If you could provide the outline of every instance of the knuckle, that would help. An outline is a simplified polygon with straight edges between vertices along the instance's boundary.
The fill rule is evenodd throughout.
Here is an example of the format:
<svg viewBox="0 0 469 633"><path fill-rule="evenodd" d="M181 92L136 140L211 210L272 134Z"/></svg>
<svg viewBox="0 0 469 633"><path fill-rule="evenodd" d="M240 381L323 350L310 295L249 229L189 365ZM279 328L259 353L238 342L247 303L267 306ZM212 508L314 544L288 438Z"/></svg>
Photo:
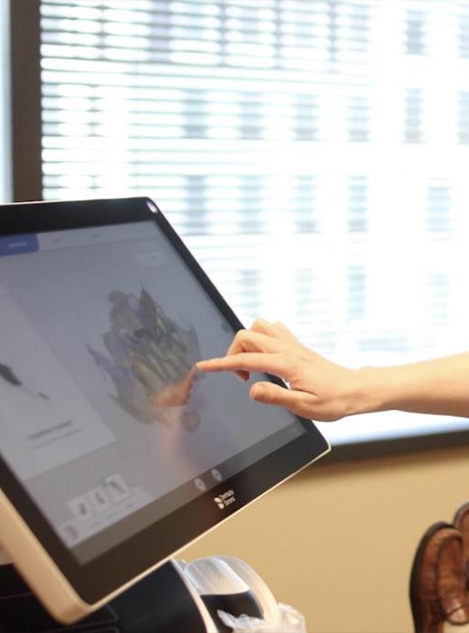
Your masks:
<svg viewBox="0 0 469 633"><path fill-rule="evenodd" d="M269 384L266 384L263 390L263 395L264 399L269 401L269 402L274 404L279 402L279 398L279 393L278 395L276 388Z"/></svg>
<svg viewBox="0 0 469 633"><path fill-rule="evenodd" d="M251 330L258 331L263 329L265 325L265 320L259 317L256 317L253 322L251 326Z"/></svg>
<svg viewBox="0 0 469 633"><path fill-rule="evenodd" d="M289 406L294 399L294 395L292 391L286 387L276 386L272 385L270 389L270 399L272 403L283 406Z"/></svg>
<svg viewBox="0 0 469 633"><path fill-rule="evenodd" d="M269 383L258 383L256 390L256 399L263 402L272 403L276 403L276 396L275 392Z"/></svg>
<svg viewBox="0 0 469 633"><path fill-rule="evenodd" d="M274 353L273 355L276 361L276 364L279 370L286 375L287 374L291 374L295 367L295 361L291 358L286 355L283 351L279 351Z"/></svg>
<svg viewBox="0 0 469 633"><path fill-rule="evenodd" d="M241 330L239 330L235 336L234 342L242 342L246 340L247 336L247 330L243 329Z"/></svg>

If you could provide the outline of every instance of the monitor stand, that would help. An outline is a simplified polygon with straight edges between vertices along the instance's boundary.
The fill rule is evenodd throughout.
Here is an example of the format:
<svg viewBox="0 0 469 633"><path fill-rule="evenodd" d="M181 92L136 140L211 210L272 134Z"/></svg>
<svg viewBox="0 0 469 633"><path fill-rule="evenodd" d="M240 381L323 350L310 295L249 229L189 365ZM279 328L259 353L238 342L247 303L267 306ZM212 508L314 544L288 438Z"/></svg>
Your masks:
<svg viewBox="0 0 469 633"><path fill-rule="evenodd" d="M165 564L95 613L74 625L60 626L45 610L16 570L13 564L3 564L0 568L0 633L174 633L215 633L216 629L209 623L205 622L196 599L182 579L177 563L170 561Z"/></svg>

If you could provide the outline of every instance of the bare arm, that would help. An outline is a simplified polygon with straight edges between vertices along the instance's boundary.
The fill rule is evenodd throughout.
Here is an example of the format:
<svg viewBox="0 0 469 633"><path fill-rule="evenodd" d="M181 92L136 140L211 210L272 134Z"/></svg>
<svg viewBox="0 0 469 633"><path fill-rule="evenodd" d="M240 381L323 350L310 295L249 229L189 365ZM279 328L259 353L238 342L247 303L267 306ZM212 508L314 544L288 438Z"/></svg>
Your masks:
<svg viewBox="0 0 469 633"><path fill-rule="evenodd" d="M346 368L330 361L302 345L284 325L257 319L250 329L239 331L224 358L200 361L197 365L200 370L209 372L224 371L233 371L245 380L251 371L267 372L279 376L289 384L289 390L269 382L257 382L251 388L250 397L259 402L282 406L301 416L322 421L332 421L351 415L374 411L395 410L469 417L469 353L399 366L378 368L366 367L356 370Z"/></svg>
<svg viewBox="0 0 469 633"><path fill-rule="evenodd" d="M469 417L469 352L400 366L380 368L364 368L359 371L370 402L371 410L385 410L394 409L413 412Z"/></svg>

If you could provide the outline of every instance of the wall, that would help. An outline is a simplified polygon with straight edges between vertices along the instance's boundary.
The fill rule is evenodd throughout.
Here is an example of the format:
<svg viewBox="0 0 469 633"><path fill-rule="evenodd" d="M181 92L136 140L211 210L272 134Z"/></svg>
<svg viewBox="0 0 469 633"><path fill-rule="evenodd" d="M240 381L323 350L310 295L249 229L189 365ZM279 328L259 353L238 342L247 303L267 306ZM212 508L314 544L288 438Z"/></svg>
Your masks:
<svg viewBox="0 0 469 633"><path fill-rule="evenodd" d="M294 606L305 613L310 633L400 633L413 631L408 598L409 572L418 540L429 525L440 520L450 521L457 507L469 498L469 447L425 454L333 465L317 464L267 495L184 551L179 557L188 560L201 556L220 553L238 556L250 563L264 578L273 590L278 600Z"/></svg>

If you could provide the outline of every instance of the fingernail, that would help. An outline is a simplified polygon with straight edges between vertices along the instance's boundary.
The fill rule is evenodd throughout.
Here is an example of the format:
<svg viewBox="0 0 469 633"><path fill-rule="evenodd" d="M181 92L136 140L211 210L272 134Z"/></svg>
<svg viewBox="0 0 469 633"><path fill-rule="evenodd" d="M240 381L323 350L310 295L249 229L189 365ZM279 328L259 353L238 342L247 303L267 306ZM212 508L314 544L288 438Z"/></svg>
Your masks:
<svg viewBox="0 0 469 633"><path fill-rule="evenodd" d="M256 400L262 398L262 396L265 392L265 390L263 386L259 385L255 385L252 390L251 395L252 399Z"/></svg>

